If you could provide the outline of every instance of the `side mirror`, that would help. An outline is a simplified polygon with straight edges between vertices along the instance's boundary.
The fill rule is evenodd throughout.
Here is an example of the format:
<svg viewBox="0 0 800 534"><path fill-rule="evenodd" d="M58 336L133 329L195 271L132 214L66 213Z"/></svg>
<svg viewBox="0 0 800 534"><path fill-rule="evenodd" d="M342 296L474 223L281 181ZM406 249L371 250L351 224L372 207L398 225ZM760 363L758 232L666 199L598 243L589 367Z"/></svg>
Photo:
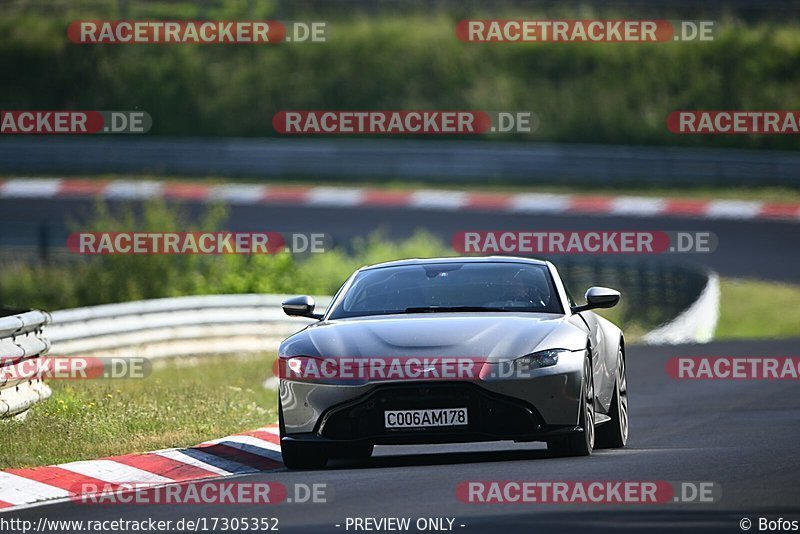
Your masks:
<svg viewBox="0 0 800 534"><path fill-rule="evenodd" d="M313 298L309 296L296 296L282 302L282 308L285 314L289 316L293 316L306 317L316 319L321 319L324 315L313 313L315 306L315 302Z"/></svg>
<svg viewBox="0 0 800 534"><path fill-rule="evenodd" d="M572 308L572 312L576 313L593 309L602 308L612 308L620 301L620 292L613 289L602 287L591 287L585 292L586 305L576 306Z"/></svg>

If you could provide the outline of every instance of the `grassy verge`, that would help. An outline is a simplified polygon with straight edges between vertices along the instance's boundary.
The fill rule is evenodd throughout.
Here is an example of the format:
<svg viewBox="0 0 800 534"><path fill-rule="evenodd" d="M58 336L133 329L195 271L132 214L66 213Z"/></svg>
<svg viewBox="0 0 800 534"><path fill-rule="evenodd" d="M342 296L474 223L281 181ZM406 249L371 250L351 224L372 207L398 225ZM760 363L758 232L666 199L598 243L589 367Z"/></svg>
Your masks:
<svg viewBox="0 0 800 534"><path fill-rule="evenodd" d="M275 391L262 388L262 383L271 373L272 354L233 357L210 357L199 360L185 359L157 362L151 375L144 379L69 381L51 381L52 397L29 412L26 421L5 421L0 424L0 468L44 465L173 447L192 446L204 441L277 422L277 401Z"/></svg>
<svg viewBox="0 0 800 534"><path fill-rule="evenodd" d="M796 285L745 279L721 279L721 303L720 316L715 338L720 340L729 339L782 338L800 336L800 308L797 304L800 300L800 286Z"/></svg>
<svg viewBox="0 0 800 534"><path fill-rule="evenodd" d="M720 281L721 290L720 313L714 339L719 340L748 339L768 339L800 337L800 307L796 306L800 299L800 285L745 279L723 278ZM615 308L604 310L595 310L598 314L618 325L623 326L627 342L637 343L647 331L638 323L625 321L625 299Z"/></svg>
<svg viewBox="0 0 800 534"><path fill-rule="evenodd" d="M753 339L768 339L800 337L800 307L796 306L800 298L800 285L745 279L721 278L720 283L721 289L720 314L714 338L716 340ZM605 310L597 310L598 314L624 328L626 339L629 343L638 343L646 332L637 322L626 325L624 319L625 305L624 298L616 308Z"/></svg>

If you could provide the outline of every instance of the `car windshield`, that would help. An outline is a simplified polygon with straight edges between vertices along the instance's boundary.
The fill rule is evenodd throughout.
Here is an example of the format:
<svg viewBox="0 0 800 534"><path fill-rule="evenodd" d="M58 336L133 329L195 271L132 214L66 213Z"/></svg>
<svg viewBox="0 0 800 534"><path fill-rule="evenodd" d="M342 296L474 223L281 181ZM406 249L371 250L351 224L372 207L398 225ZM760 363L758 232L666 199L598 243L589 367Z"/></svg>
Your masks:
<svg viewBox="0 0 800 534"><path fill-rule="evenodd" d="M362 316L405 313L474 312L488 311L511 312L564 313L546 265L515 263L503 263L465 262L461 263L436 263L385 267L365 270L357 274L346 293L335 303L329 318L333 319Z"/></svg>

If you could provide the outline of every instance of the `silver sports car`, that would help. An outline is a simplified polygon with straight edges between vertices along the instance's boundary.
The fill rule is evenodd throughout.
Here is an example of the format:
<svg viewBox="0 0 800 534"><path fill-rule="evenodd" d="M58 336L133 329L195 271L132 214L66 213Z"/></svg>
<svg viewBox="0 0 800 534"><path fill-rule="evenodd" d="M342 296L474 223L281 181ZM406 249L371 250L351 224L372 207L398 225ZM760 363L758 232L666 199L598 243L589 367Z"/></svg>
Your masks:
<svg viewBox="0 0 800 534"><path fill-rule="evenodd" d="M313 318L317 321L283 341L279 350L280 389L279 412L282 455L287 467L295 469L321 468L332 458L364 458L371 455L374 445L446 443L509 440L519 442L543 440L555 455L591 455L593 448L625 446L628 434L628 413L624 339L620 328L589 310L613 307L620 299L619 291L594 286L585 293L586 304L576 305L551 262L509 257L415 259L378 264L359 269L341 286L324 315L314 313L315 300L305 295L282 302L287 315Z"/></svg>

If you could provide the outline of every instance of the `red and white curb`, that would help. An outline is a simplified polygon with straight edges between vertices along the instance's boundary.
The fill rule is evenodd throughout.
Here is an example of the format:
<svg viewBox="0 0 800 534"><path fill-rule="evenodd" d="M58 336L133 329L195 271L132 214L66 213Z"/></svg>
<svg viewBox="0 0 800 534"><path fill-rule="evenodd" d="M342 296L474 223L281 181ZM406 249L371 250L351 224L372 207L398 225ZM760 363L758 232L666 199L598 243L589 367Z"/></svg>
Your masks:
<svg viewBox="0 0 800 534"><path fill-rule="evenodd" d="M755 219L800 221L800 203L789 203L734 200L712 200L626 196L576 195L559 194L470 192L451 190L431 190L399 191L375 188L281 186L231 183L218 185L200 183L118 180L108 181L42 178L21 178L0 181L0 198L102 198L110 200L137 200L155 198L204 202L216 201L232 204L258 205L262 204L301 205L323 207L397 207L443 211L469 210L529 214L575 214L646 217L681 217L715 219Z"/></svg>
<svg viewBox="0 0 800 534"><path fill-rule="evenodd" d="M139 487L143 484L162 485L181 482L276 470L283 467L280 450L278 428L276 424L255 430L210 441L187 449L169 449L147 453L120 456L41 467L0 470L0 512L26 507L47 501L73 499L81 495L75 489L83 486L107 488L125 484Z"/></svg>

